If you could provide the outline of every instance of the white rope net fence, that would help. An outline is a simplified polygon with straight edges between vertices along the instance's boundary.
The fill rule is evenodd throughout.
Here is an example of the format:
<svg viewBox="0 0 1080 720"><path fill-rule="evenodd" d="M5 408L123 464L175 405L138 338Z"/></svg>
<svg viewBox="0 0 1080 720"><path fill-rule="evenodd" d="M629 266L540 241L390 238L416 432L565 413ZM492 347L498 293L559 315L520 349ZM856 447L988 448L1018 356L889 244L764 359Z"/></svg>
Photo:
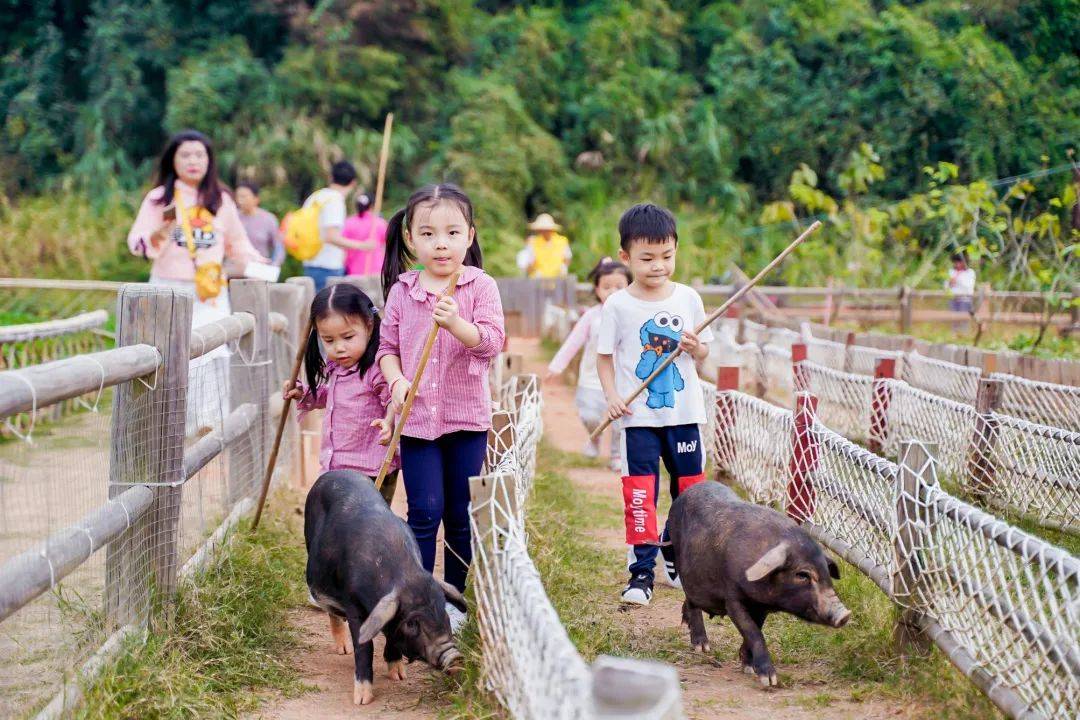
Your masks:
<svg viewBox="0 0 1080 720"><path fill-rule="evenodd" d="M1080 387L1035 381L1013 375L1001 373L991 373L990 378L1000 381L1002 389L999 409L1005 414L1043 424L1057 427L1072 431L1080 431Z"/></svg>
<svg viewBox="0 0 1080 720"><path fill-rule="evenodd" d="M653 663L601 658L591 666L583 660L568 635L546 593L540 574L528 553L526 510L535 479L537 450L543 430L542 399L537 376L517 374L504 379L494 390L500 408L493 416L485 474L471 479L472 503L470 509L473 544L473 581L482 649L482 666L486 685L512 717L525 719L617 717L645 717L672 720L683 717L677 677L672 668ZM604 690L633 683L647 687L636 706L614 714L605 712Z"/></svg>
<svg viewBox="0 0 1080 720"><path fill-rule="evenodd" d="M826 427L815 418L811 398L802 394L794 414L734 390L717 392L715 460L718 468L744 487L753 499L783 508L828 547L867 574L891 598L914 613L914 621L991 700L1012 717L1037 718L1080 716L1080 561L1056 547L1003 522L947 493L939 485L933 451L921 443L906 442L900 465L875 455Z"/></svg>

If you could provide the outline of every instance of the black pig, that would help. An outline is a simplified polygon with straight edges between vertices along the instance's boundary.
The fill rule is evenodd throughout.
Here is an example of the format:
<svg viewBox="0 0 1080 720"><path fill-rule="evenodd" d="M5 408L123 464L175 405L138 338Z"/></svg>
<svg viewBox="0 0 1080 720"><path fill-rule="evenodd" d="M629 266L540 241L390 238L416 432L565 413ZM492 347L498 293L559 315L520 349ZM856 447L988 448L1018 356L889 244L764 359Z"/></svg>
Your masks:
<svg viewBox="0 0 1080 720"><path fill-rule="evenodd" d="M744 639L738 655L745 672L755 674L764 686L778 685L776 670L766 647L762 629L768 614L781 610L812 622L839 628L846 624L851 614L838 598L831 581L840 577L837 565L794 521L774 510L743 501L730 489L717 482L702 482L684 491L671 506L668 526L685 597L681 616L689 628L691 645L697 650L709 651L702 610L711 616L728 615Z"/></svg>
<svg viewBox="0 0 1080 720"><path fill-rule="evenodd" d="M457 589L436 579L422 567L418 545L409 527L391 511L369 477L357 472L340 470L323 473L308 493L305 510L305 538L308 555L306 578L313 600L330 614L331 630L338 652L348 655L350 640L355 657L354 704L363 705L373 701L373 638L382 630L386 639L384 654L391 679L405 679L403 659L421 659L437 669L452 673L461 669L462 658L454 643L445 606L447 600L465 612L465 600Z"/></svg>

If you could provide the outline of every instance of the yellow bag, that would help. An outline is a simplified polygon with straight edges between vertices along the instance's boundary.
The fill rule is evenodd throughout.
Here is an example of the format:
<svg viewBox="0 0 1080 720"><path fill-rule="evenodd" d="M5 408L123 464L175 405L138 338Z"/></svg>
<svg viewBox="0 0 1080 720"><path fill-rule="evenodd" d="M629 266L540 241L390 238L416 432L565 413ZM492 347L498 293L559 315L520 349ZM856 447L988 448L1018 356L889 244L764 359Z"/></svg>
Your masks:
<svg viewBox="0 0 1080 720"><path fill-rule="evenodd" d="M303 207L287 214L283 221L284 246L290 255L303 262L314 258L321 250L323 245L319 229L319 218L322 207L326 204L325 200L314 199Z"/></svg>
<svg viewBox="0 0 1080 720"><path fill-rule="evenodd" d="M190 216L183 204L180 191L176 190L174 194L174 200L178 217L189 254L195 266L195 272L194 281L196 294L200 301L205 301L219 296L225 285L225 281L221 263L215 262L197 263L197 249L194 242L193 231Z"/></svg>

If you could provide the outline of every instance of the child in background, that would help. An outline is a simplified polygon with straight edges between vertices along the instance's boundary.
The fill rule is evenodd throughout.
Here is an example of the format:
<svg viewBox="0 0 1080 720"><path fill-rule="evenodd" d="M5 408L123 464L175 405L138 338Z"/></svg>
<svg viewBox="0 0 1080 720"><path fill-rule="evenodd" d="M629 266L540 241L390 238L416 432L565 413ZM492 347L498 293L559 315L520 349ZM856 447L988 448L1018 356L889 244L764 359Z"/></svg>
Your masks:
<svg viewBox="0 0 1080 720"><path fill-rule="evenodd" d="M605 256L588 275L594 286L594 294L599 302L583 314L549 365L544 380L549 381L564 372L571 360L584 346L585 350L581 361L575 398L581 421L590 435L607 416L607 405L596 367L596 354L601 310L606 299L616 291L626 288L632 279L629 269L621 263ZM611 468L618 471L622 466L617 430L613 425L611 435ZM589 438L582 453L589 457L599 456L599 443Z"/></svg>
<svg viewBox="0 0 1080 720"><path fill-rule="evenodd" d="M502 349L505 336L500 295L495 281L482 271L482 258L473 219L473 207L467 196L456 185L440 184L419 189L389 222L382 281L386 295L378 360L390 387L395 412L404 403L433 319L441 328L402 432L400 451L408 502L407 520L420 546L422 565L433 572L439 524L444 527L444 578L463 592L471 556L469 477L479 474L485 457L491 412L488 376L491 361ZM448 603L447 610L455 630L463 623L465 615ZM454 297L444 297L451 275L460 272ZM410 269L416 260L424 267L420 270Z"/></svg>
<svg viewBox="0 0 1080 720"><path fill-rule="evenodd" d="M634 281L624 290L613 293L603 305L599 332L597 370L608 404L609 418L622 420L623 490L630 579L620 598L626 604L647 605L651 600L658 543L667 539L667 528L657 537L656 508L659 490L659 467L661 458L669 474L671 498L703 479L704 462L699 427L706 420L704 400L694 362L706 358L713 332L707 328L698 336L694 331L706 318L701 297L690 287L672 281L678 240L675 218L669 211L651 204L641 204L628 209L619 221L620 258L630 269ZM678 348L684 353L648 384L647 390L628 405L623 401ZM669 545L663 549L667 583L679 587L678 574Z"/></svg>
<svg viewBox="0 0 1080 720"><path fill-rule="evenodd" d="M383 218L375 215L372 209L372 197L364 191L358 191L355 197L356 214L347 218L341 233L342 237L355 241L357 245L347 251L345 263L346 276L377 277L381 272L385 251L387 223Z"/></svg>
<svg viewBox="0 0 1080 720"><path fill-rule="evenodd" d="M312 329L307 341L305 360L307 382L290 387L287 380L283 397L297 399L300 417L314 409L325 408L320 455L320 472L339 469L357 470L375 479L385 457L385 447L392 433L392 416L387 415L390 403L389 388L375 359L380 339L380 319L369 296L351 284L341 283L324 288L314 298L310 311ZM380 490L388 504L392 501L398 473L396 459ZM321 340L325 351L325 361L319 346Z"/></svg>

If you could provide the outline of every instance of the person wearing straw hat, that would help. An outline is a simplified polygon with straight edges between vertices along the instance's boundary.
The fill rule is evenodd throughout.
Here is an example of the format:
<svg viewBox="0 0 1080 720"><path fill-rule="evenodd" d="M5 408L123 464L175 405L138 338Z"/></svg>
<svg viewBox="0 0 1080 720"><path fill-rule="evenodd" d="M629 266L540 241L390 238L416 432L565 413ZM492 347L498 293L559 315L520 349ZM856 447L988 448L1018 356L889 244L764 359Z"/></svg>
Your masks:
<svg viewBox="0 0 1080 720"><path fill-rule="evenodd" d="M549 213L541 213L526 227L535 233L527 237L525 248L517 254L517 266L530 278L556 278L567 274L572 254L568 238L558 233L561 227Z"/></svg>

